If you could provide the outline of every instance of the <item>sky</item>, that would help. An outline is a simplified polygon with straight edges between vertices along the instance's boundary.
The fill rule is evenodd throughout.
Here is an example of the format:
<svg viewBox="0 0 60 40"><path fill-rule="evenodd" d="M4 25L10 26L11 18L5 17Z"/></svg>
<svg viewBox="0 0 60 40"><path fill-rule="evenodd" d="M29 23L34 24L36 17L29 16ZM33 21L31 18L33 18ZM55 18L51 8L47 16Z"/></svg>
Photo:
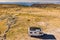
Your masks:
<svg viewBox="0 0 60 40"><path fill-rule="evenodd" d="M0 0L0 2L60 2L60 0Z"/></svg>

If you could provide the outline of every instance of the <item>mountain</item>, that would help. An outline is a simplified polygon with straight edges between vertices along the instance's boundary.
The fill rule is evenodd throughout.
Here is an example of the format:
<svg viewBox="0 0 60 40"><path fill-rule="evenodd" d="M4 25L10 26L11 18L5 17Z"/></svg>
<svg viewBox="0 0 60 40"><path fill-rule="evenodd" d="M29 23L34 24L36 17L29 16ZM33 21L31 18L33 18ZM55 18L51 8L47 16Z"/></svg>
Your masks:
<svg viewBox="0 0 60 40"><path fill-rule="evenodd" d="M17 4L21 5L30 6L33 4L52 4L50 3L55 4L60 4L60 2L0 2L0 4Z"/></svg>
<svg viewBox="0 0 60 40"><path fill-rule="evenodd" d="M30 6L35 7L39 7L43 8L48 7L54 7L52 8L60 7L60 4L33 4Z"/></svg>
<svg viewBox="0 0 60 40"><path fill-rule="evenodd" d="M0 4L17 4L21 5L30 6L35 3L35 2L0 2ZM36 3L37 3L38 2L36 2Z"/></svg>

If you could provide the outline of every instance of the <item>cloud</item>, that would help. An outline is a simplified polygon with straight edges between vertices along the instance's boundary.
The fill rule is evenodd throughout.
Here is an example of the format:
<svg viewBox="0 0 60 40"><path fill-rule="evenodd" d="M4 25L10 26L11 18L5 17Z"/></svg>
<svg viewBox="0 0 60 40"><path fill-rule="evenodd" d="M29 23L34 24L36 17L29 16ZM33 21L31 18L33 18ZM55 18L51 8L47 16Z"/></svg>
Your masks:
<svg viewBox="0 0 60 40"><path fill-rule="evenodd" d="M55 2L60 1L60 0L0 0L0 2Z"/></svg>

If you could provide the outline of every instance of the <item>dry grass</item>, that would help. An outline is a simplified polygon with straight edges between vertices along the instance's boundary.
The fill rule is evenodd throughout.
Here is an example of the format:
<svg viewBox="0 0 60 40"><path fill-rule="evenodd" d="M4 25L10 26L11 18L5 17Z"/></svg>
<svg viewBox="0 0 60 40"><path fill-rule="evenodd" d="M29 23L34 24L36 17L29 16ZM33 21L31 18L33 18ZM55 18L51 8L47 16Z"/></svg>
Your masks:
<svg viewBox="0 0 60 40"><path fill-rule="evenodd" d="M29 36L27 36L28 35L28 27L32 26L41 27L43 29L43 31L46 31L47 32L48 28L50 28L51 29L51 27L53 28L60 28L60 25L59 25L60 24L60 9L58 9L56 8L56 9L55 8L36 8L35 7L33 8L33 7L14 7L14 8L2 8L0 9L0 13L1 15L6 15L7 16L8 15L16 16L17 17L17 21L15 25L12 25L11 29L9 30L9 32L7 33L7 40L22 40L23 39L23 40L26 40L26 39L29 40L28 38L29 38ZM6 30L6 27L8 27L6 26L6 19L5 20L0 21L0 31L1 31L1 33L4 32L4 30ZM42 25L39 24L40 22L43 22L44 23L44 25L43 24ZM31 40L34 40L34 39L31 39ZM48 24L47 26L46 24ZM52 26L50 27L50 26ZM22 38L20 39L20 38ZM2 17L1 17L2 18ZM24 36L24 37L23 37ZM26 36L26 37L25 36Z"/></svg>

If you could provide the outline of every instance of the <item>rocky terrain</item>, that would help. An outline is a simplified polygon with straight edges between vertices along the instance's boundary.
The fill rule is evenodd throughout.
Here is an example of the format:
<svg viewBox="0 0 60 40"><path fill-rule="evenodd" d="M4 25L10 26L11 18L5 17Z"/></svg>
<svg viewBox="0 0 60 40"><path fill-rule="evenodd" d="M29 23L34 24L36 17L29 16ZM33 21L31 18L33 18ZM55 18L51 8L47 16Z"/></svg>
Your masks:
<svg viewBox="0 0 60 40"><path fill-rule="evenodd" d="M49 8L50 7L44 8L39 7L41 8L38 7L28 7L24 6L26 7L22 6L20 6L13 4L15 5L10 5L12 4L8 5L7 4L5 5L6 4L1 4L0 7L0 40L3 40L1 39L5 40L47 40L45 39L41 38L43 39L39 38L30 37L28 34L28 28L31 26L40 27L45 34L55 35L53 36L57 39L54 40L59 40L60 38L59 34L60 36L60 6L57 7L57 5L55 9L55 7L53 8L51 7ZM46 39L48 40L50 39ZM51 3L51 5L52 5L52 4ZM3 5L3 6L2 7L2 5ZM58 7L59 7L59 8L58 9ZM51 38L51 40L52 40L52 39Z"/></svg>

